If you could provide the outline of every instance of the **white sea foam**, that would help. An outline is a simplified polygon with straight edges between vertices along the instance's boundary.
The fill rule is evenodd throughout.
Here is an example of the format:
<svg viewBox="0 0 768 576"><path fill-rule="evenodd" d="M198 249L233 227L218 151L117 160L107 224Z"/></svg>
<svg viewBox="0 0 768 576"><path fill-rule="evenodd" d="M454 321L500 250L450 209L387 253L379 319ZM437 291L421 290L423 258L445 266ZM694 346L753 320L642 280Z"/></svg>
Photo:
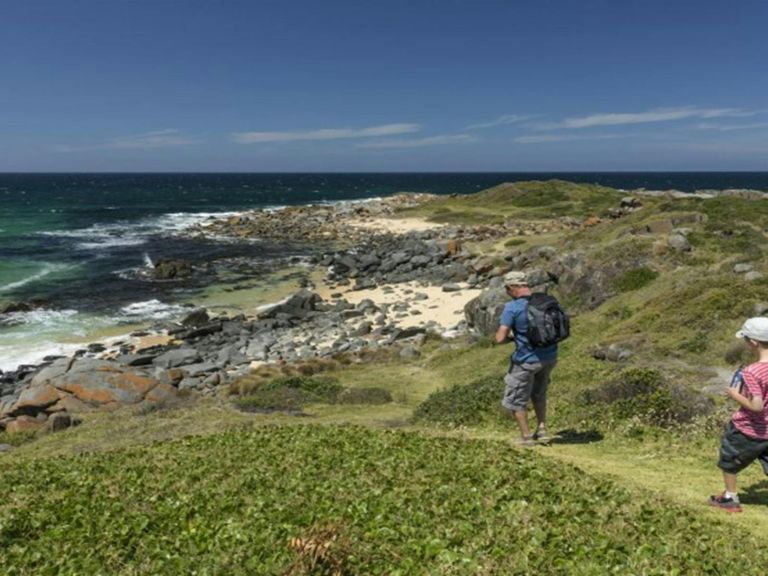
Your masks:
<svg viewBox="0 0 768 576"><path fill-rule="evenodd" d="M101 241L83 242L75 244L78 249L89 250L128 246L137 246L145 244L147 240L140 238L107 238Z"/></svg>
<svg viewBox="0 0 768 576"><path fill-rule="evenodd" d="M44 236L67 238L80 241L75 244L76 248L82 250L98 250L106 248L124 246L135 246L143 244L147 241L147 232L137 225L133 226L127 224L116 223L112 224L95 224L87 228L64 231L47 231L38 233Z"/></svg>
<svg viewBox="0 0 768 576"><path fill-rule="evenodd" d="M9 345L4 345L0 344L0 370L7 371L11 371L17 369L20 365L27 364L38 364L45 356L67 356L71 354L76 350L83 347L79 344L65 344L49 342L33 343L29 343Z"/></svg>
<svg viewBox="0 0 768 576"><path fill-rule="evenodd" d="M16 325L33 324L37 325L42 329L52 328L66 320L77 314L77 310L59 310L38 309L25 312L11 312L3 315L3 320L10 325Z"/></svg>
<svg viewBox="0 0 768 576"><path fill-rule="evenodd" d="M378 202L384 200L384 197L378 196L376 197L369 197L354 199L346 199L324 200L311 204L307 204L310 206L314 205L331 206L336 205L355 204L353 205L360 204Z"/></svg>
<svg viewBox="0 0 768 576"><path fill-rule="evenodd" d="M23 279L0 286L0 293L10 291L41 279L55 272L59 272L69 268L69 266L60 264L48 263L40 263L42 269L35 273Z"/></svg>
<svg viewBox="0 0 768 576"><path fill-rule="evenodd" d="M77 321L78 312L74 310L54 310L40 309L27 312L10 313L3 316L4 321L9 322L10 326L4 329L0 335L0 370L13 370L22 364L38 364L46 355L67 355L83 345L61 342L63 335L67 338L86 336L85 326L81 326Z"/></svg>
<svg viewBox="0 0 768 576"><path fill-rule="evenodd" d="M150 220L151 223L164 232L168 232L179 233L198 225L203 225L207 220L222 218L227 218L243 214L245 212L239 211L235 212L230 211L226 212L209 212L187 213L168 213Z"/></svg>
<svg viewBox="0 0 768 576"><path fill-rule="evenodd" d="M138 246L146 243L151 236L171 236L180 234L197 225L205 225L205 221L215 218L225 218L241 214L243 212L199 212L197 213L171 213L145 218L135 221L119 221L107 224L98 223L83 229L50 231L39 232L40 235L54 237L72 239L76 241L75 247L80 250L100 250L118 247L133 246Z"/></svg>
<svg viewBox="0 0 768 576"><path fill-rule="evenodd" d="M164 303L156 299L146 301L138 302L122 307L120 311L123 317L133 320L146 320L150 319L155 320L167 319L181 314L186 308L182 306Z"/></svg>

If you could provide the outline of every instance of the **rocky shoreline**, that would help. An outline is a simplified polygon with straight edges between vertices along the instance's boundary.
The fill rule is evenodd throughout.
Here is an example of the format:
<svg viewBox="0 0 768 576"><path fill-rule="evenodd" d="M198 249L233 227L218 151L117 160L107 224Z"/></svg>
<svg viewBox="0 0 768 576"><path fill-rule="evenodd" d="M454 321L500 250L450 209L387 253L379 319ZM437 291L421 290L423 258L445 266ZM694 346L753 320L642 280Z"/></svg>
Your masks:
<svg viewBox="0 0 768 576"><path fill-rule="evenodd" d="M360 223L392 213L395 208L423 200L422 196L402 195L391 199L324 206L265 211L257 218L245 216L211 223L203 229L192 230L188 233L244 239L243 222L253 225L249 230L260 237L279 237L287 230L305 240L317 237L334 242L338 249L315 256L309 264L327 269L322 288L325 299L309 287L253 316L212 316L206 309L194 309L181 320L107 344L94 343L77 351L73 357L48 357L38 365L22 366L12 372L0 373L0 430L12 433L48 428L56 430L77 421L65 415L129 405L138 407L158 405L188 394L216 395L226 393L228 385L262 364L285 364L396 345L403 356L418 355L418 347L428 331L466 333L466 324L460 317L447 326L427 321L403 325L402 319L411 320L421 314L413 306L430 298L416 285L394 304L378 304L367 298L353 303L343 297L344 292L380 285L390 290L389 283L406 282L441 286L444 292L458 292L476 270L458 242L447 237L457 234L453 229L440 234L429 231L400 235L371 231ZM294 221L303 222L297 231ZM353 240L368 242L357 246Z"/></svg>
<svg viewBox="0 0 768 576"><path fill-rule="evenodd" d="M526 269L541 290L559 281L566 297L570 291L590 295L589 307L597 306L608 297L609 279L623 270L595 269L576 253L561 254L552 246L539 246L523 251L510 247L501 259L473 253L466 245L511 236L532 236L599 225L601 219L564 217L541 222L507 222L497 225L465 226L437 226L415 221L393 233L385 225L408 222L391 218L397 209L417 205L431 197L423 194L401 194L386 199L257 211L225 219L214 219L187 232L191 235L242 239L261 238L297 239L330 248L308 259L309 266L324 272L319 284L307 277L304 289L254 315L213 315L203 308L192 310L184 318L109 344L93 343L71 357L47 358L40 364L0 374L0 430L12 433L42 429L59 430L77 422L76 414L91 410L158 406L188 395L225 395L231 384L264 364L284 365L396 346L401 357L416 357L428 333L451 335L492 332L505 298L500 277L510 269ZM672 221L656 230L637 230L636 234L658 236L659 250L690 251L681 223ZM617 219L642 208L642 195L676 195L672 192L637 191L617 196L617 206L609 216ZM619 264L627 269L645 264L629 259ZM722 191L722 195L754 195L754 191ZM452 295L452 300L440 299L439 295Z"/></svg>

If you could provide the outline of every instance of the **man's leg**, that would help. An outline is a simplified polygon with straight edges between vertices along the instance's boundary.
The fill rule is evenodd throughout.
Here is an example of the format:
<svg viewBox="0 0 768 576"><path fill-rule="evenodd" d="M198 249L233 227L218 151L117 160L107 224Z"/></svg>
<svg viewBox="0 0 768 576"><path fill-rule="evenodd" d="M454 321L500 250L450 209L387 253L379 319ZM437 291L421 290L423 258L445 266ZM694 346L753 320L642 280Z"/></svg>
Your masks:
<svg viewBox="0 0 768 576"><path fill-rule="evenodd" d="M542 429L546 428L547 400L546 395L544 395L539 398L533 401L534 411L536 415L537 421L537 429Z"/></svg>
<svg viewBox="0 0 768 576"><path fill-rule="evenodd" d="M554 361L553 363L542 364L534 376L531 396L537 420L537 425L536 434L546 438L547 399L547 395L551 372L555 365Z"/></svg>
<svg viewBox="0 0 768 576"><path fill-rule="evenodd" d="M519 365L513 365L510 371L504 378L506 385L502 405L508 415L513 416L520 430L523 441L532 439L527 416L527 405L530 399L533 382L533 372L524 368Z"/></svg>
<svg viewBox="0 0 768 576"><path fill-rule="evenodd" d="M522 438L525 439L531 438L531 435L526 410L517 410L513 412L514 416L521 433Z"/></svg>

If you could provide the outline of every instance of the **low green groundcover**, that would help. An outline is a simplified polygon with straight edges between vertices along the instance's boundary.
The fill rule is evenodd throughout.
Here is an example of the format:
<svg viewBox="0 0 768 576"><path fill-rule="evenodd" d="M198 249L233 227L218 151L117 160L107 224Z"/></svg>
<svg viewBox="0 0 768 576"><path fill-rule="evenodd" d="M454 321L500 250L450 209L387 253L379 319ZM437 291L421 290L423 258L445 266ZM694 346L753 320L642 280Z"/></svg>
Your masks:
<svg viewBox="0 0 768 576"><path fill-rule="evenodd" d="M413 433L376 431L353 427L322 427L297 425L190 438L141 448L67 458L5 463L0 475L0 572L10 575L119 574L594 574L763 574L768 558L763 545L750 536L653 497L638 499L608 480L598 480L575 468L493 441L435 438Z"/></svg>

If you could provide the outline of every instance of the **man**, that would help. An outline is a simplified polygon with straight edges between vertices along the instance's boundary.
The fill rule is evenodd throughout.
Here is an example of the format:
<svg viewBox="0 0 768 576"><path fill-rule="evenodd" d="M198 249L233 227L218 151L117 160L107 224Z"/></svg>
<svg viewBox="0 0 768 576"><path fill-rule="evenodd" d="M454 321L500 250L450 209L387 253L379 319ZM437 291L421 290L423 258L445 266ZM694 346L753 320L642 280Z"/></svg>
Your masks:
<svg viewBox="0 0 768 576"><path fill-rule="evenodd" d="M511 357L509 370L504 379L506 385L501 405L509 414L513 415L521 433L519 444L526 446L536 445L536 441L545 443L550 440L546 429L547 391L551 372L557 361L557 344L537 348L531 345L527 336L528 328L527 312L528 300L532 293L528 285L526 274L520 271L510 271L504 277L506 293L514 299L506 304L501 315L499 327L496 334L496 342L500 344L507 342L511 331L515 344L515 350ZM532 401L537 420L537 427L535 432L531 435L527 414L528 401Z"/></svg>

